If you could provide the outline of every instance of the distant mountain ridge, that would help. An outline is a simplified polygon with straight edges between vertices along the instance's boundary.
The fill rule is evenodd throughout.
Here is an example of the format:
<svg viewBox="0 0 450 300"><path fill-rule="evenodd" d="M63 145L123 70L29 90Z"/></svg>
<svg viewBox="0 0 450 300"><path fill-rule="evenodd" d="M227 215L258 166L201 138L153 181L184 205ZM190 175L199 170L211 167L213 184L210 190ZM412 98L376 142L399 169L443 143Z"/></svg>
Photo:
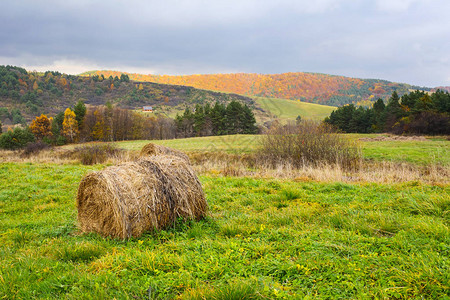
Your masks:
<svg viewBox="0 0 450 300"><path fill-rule="evenodd" d="M445 91L450 93L450 86L438 86L440 87L436 87L431 90L432 92L436 92L434 91L440 90Z"/></svg>
<svg viewBox="0 0 450 300"><path fill-rule="evenodd" d="M121 108L134 109L140 109L144 106L153 106L158 113L165 114L172 113L174 108L183 109L188 106L192 107L196 104L211 103L216 102L227 103L233 100L245 103L255 110L255 103L253 99L241 95L202 90L186 86L161 84L145 82L130 81L127 76L120 76L106 79L101 76L79 76L63 74L58 72L48 71L44 73L29 72L22 68L11 66L0 66L0 121L4 124L15 123L10 115L12 110L19 110L28 122L42 113L52 116L81 100L88 105L103 105L108 102Z"/></svg>
<svg viewBox="0 0 450 300"><path fill-rule="evenodd" d="M106 77L93 74L86 76L74 76L52 71L42 72L30 72L20 67L8 66L0 66L0 121L4 127L30 121L41 114L51 117L82 100L85 104L96 106L108 103L123 108L140 110L144 106L152 106L155 113L173 118L178 113L182 113L186 107L194 108L196 104L202 104L219 102L225 104L234 100L248 105L253 111L259 124L275 119L286 120L293 120L300 114L302 118L321 120L328 116L335 107L300 102L282 99L251 97L230 93L219 92L194 88L189 86L175 85L130 80L129 76L121 73L113 77Z"/></svg>
<svg viewBox="0 0 450 300"><path fill-rule="evenodd" d="M388 99L395 90L400 96L413 89L430 90L432 88L425 88L402 83L398 83L375 79L361 79L342 76L313 73L295 72L297 73L267 74L242 73L220 74L176 75L149 75L130 73L126 73L132 80L189 86L202 89L252 96L288 99L334 106L340 106L351 103L370 106L372 102L379 98ZM104 70L94 70L79 75L89 75L120 76L121 72Z"/></svg>

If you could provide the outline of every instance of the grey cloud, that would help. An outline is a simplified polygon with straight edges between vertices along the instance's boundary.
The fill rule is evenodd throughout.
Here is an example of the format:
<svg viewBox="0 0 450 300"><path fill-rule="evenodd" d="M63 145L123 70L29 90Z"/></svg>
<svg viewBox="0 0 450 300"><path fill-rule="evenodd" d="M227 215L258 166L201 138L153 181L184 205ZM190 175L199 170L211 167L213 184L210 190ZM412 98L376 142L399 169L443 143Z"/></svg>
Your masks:
<svg viewBox="0 0 450 300"><path fill-rule="evenodd" d="M450 21L446 15L450 5L446 0L434 1L419 0L377 1L360 0L280 1L254 0L242 1L178 1L174 0L158 1L84 1L16 1L4 2L0 11L0 63L19 64L25 66L58 66L58 62L67 69L73 64L78 72L80 65L112 69L119 68L124 71L135 70L168 74L181 74L227 72L243 72L274 73L304 71L338 74L349 76L379 78L427 86L450 85Z"/></svg>

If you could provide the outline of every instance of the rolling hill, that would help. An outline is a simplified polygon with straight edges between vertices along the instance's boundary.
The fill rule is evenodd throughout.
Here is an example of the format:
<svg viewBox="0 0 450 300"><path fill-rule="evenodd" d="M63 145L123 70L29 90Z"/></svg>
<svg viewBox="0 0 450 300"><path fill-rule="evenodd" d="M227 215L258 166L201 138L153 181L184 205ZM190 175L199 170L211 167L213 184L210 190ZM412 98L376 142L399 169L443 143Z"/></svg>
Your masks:
<svg viewBox="0 0 450 300"><path fill-rule="evenodd" d="M134 109L142 109L142 106L153 106L158 112L163 113L170 111L174 108L179 108L207 102L227 102L235 100L245 103L254 109L255 102L252 98L239 95L202 90L186 86L159 84L147 82L137 82L131 81L126 77L107 79L100 77L88 77L68 75L49 71L44 73L28 72L22 68L7 66L0 66L0 107L2 111L18 109L28 121L41 113L53 115L75 104L78 100L82 100L89 105L103 105L108 102L121 108ZM3 123L6 117L0 114L0 119Z"/></svg>
<svg viewBox="0 0 450 300"><path fill-rule="evenodd" d="M322 120L331 114L330 113L337 108L333 106L322 105L286 99L259 97L253 97L256 103L256 106L261 108L265 112L270 113L262 116L256 113L257 121L258 117L262 121L269 119L278 119L282 121L295 120L300 115L302 119Z"/></svg>
<svg viewBox="0 0 450 300"><path fill-rule="evenodd" d="M43 113L52 116L81 100L88 105L103 105L108 102L122 108L141 110L143 106L153 106L156 113L173 117L187 107L193 107L197 104L220 102L225 103L235 100L245 103L252 108L259 124L275 118L288 119L294 120L298 114L305 118L322 119L330 113L332 108L328 107L295 101L279 99L250 97L237 94L198 89L193 87L178 85L156 83L130 80L128 76L120 74L110 78L96 75L88 76L76 76L48 71L44 73L29 72L22 68L10 66L0 66L0 120L3 125L11 125L16 123L29 122L35 117ZM18 111L25 119L17 117Z"/></svg>
<svg viewBox="0 0 450 300"><path fill-rule="evenodd" d="M388 99L394 90L400 95L407 93L410 89L422 89L429 90L429 88L423 88L406 84L374 79L363 79L315 73L295 72L297 73L269 74L259 74L245 73L223 74L183 75L179 76L159 75L127 74L131 79L140 81L191 86L196 88L252 96L296 100L327 105L339 106L351 103L362 105L370 105L372 101L379 98ZM112 76L120 76L121 72L98 70L81 74L87 76L97 75Z"/></svg>

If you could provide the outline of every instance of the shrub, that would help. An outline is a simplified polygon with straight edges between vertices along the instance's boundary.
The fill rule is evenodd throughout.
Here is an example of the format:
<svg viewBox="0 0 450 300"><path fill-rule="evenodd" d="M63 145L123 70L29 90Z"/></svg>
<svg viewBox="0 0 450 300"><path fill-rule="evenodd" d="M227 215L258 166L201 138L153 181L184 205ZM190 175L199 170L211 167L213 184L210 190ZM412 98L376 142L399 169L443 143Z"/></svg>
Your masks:
<svg viewBox="0 0 450 300"><path fill-rule="evenodd" d="M446 134L446 135L450 134L450 117L448 114L429 111L425 111L416 115L413 119L410 125L409 131L410 133L425 134L435 135L438 134Z"/></svg>
<svg viewBox="0 0 450 300"><path fill-rule="evenodd" d="M262 138L262 147L258 153L258 157L274 167L279 164L284 163L288 163L297 168L307 165L316 166L326 164L336 164L344 168L349 169L357 167L360 161L361 155L360 149L356 142L352 142L343 136L338 134L334 128L329 124L312 121L302 121L297 125L292 124L284 125L278 125L270 129Z"/></svg>
<svg viewBox="0 0 450 300"><path fill-rule="evenodd" d="M113 145L109 144L101 144L103 145L84 146L75 148L74 151L75 156L79 159L83 165L91 165L99 163L104 163L108 158L116 155L123 150L117 148Z"/></svg>
<svg viewBox="0 0 450 300"><path fill-rule="evenodd" d="M0 148L4 149L13 150L19 149L24 147L27 143L34 142L35 138L33 134L28 128L24 129L20 128L21 127L16 127L13 131L9 131L5 133L3 133L0 137Z"/></svg>
<svg viewBox="0 0 450 300"><path fill-rule="evenodd" d="M49 144L42 141L37 141L39 142L29 143L27 144L22 154L22 156L28 157L32 155L36 155L43 150L50 148L50 146Z"/></svg>

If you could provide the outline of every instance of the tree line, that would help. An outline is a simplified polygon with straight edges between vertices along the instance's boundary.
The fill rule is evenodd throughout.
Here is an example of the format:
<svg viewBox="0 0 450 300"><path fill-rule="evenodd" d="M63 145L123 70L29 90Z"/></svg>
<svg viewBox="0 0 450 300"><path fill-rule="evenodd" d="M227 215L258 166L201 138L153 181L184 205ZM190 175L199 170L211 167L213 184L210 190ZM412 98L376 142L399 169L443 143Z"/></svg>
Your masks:
<svg viewBox="0 0 450 300"><path fill-rule="evenodd" d="M216 134L257 133L254 116L250 108L235 101L230 102L227 106L217 103L212 107L208 104L204 106L197 105L193 113L187 108L182 116L177 116L176 120L160 115L144 115L138 112L113 106L110 102L103 106L86 106L82 101L78 101L75 106L69 108L49 118L44 114L35 118L28 126L17 127L0 135L0 148L9 149L16 149L23 148L27 143L41 141L48 144L59 145L70 143L96 141L114 141L147 139L151 140L181 138L192 136L200 136Z"/></svg>
<svg viewBox="0 0 450 300"><path fill-rule="evenodd" d="M330 116L325 119L326 122L335 126L344 132L355 133L390 132L396 134L450 134L450 93L439 90L431 94L417 90L404 95L400 98L394 90L386 105L382 99L378 99L371 108L357 107L352 104L340 107L336 110L332 112Z"/></svg>
<svg viewBox="0 0 450 300"><path fill-rule="evenodd" d="M255 117L251 109L245 104L233 100L226 105L221 103L217 102L212 106L208 103L204 105L197 104L193 112L188 108L186 108L182 115L176 115L175 122L178 136L184 137L203 136L234 134L254 134L258 132Z"/></svg>

